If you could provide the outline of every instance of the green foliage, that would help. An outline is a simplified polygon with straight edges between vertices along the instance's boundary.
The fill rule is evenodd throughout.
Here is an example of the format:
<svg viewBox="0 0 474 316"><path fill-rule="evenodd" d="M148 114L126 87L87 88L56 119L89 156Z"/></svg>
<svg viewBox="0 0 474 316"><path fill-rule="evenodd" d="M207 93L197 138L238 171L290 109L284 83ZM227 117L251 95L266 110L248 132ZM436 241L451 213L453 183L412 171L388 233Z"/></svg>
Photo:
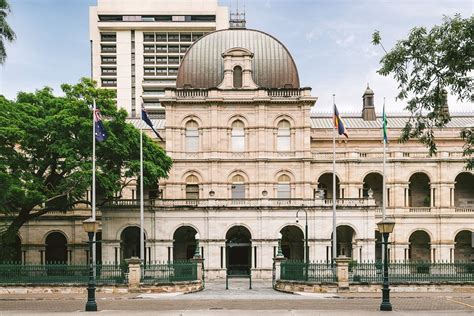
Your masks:
<svg viewBox="0 0 474 316"><path fill-rule="evenodd" d="M10 219L7 231L0 240L12 240L21 226L26 222L53 210L69 210L82 201L92 182L92 112L90 108L93 98L101 111L108 137L105 142L96 142L97 190L103 193L105 198L111 198L116 194L120 194L124 186L132 179L136 179L139 174L139 131L132 125L126 122L127 113L123 110L117 110L114 99L115 91L95 88L95 83L88 79L83 79L77 85L62 85L64 96L60 97L54 96L50 88L45 88L32 93L19 92L16 101L10 101L0 95L0 191L0 213L6 214ZM144 135L144 185L156 184L158 178L166 178L173 162L163 149Z"/></svg>
<svg viewBox="0 0 474 316"><path fill-rule="evenodd" d="M391 75L398 83L399 92L398 99L407 101L406 110L411 111L411 117L402 131L400 141L405 142L413 138L418 139L428 147L431 155L436 153L437 149L434 137L434 131L445 126L450 121L450 117L443 107L446 101L446 91L457 97L457 101L474 102L472 73L473 67L473 60L474 16L464 19L459 14L452 17L444 17L443 23L428 30L424 27L416 27L411 30L406 39L398 41L392 49L384 55L380 61L381 67L377 72L384 76ZM377 45L382 45L381 38L379 31L375 31L372 37L372 44ZM472 166L472 162L466 166Z"/></svg>
<svg viewBox="0 0 474 316"><path fill-rule="evenodd" d="M6 20L7 15L11 12L10 7L7 0L0 0L0 65L3 64L7 56L6 52L5 41L12 42L16 39L16 35L9 25Z"/></svg>

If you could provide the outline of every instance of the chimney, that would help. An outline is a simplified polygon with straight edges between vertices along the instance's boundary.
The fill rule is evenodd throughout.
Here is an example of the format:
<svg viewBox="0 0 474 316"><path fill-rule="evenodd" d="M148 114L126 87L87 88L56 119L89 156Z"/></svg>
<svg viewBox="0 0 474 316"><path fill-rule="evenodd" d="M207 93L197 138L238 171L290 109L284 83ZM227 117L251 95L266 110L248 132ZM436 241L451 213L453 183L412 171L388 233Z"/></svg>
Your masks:
<svg viewBox="0 0 474 316"><path fill-rule="evenodd" d="M446 89L442 89L441 94L442 98L440 99L442 100L441 109L442 112L449 115L448 97L448 94Z"/></svg>
<svg viewBox="0 0 474 316"><path fill-rule="evenodd" d="M374 93L372 89L371 90L368 83L367 87L362 97L363 101L363 103L362 116L364 121L375 121L376 119L375 109L374 104Z"/></svg>

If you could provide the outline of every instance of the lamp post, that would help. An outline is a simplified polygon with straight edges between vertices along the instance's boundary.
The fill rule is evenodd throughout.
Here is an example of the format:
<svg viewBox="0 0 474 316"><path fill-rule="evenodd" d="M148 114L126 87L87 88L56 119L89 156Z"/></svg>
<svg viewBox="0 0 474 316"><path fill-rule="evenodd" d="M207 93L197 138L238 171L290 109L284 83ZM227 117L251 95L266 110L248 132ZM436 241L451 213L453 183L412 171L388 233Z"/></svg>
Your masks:
<svg viewBox="0 0 474 316"><path fill-rule="evenodd" d="M296 223L300 222L299 221L298 215L300 211L303 211L305 214L305 260L306 264L309 264L308 238L308 220L307 211L303 208L301 209L299 209L296 214Z"/></svg>
<svg viewBox="0 0 474 316"><path fill-rule="evenodd" d="M390 302L390 298L389 294L390 290L389 288L388 269L388 240L389 234L393 232L395 221L391 219L386 218L377 224L379 231L383 237L384 253L383 257L384 257L383 285L382 292L382 302L380 306L380 311L392 311L392 306Z"/></svg>
<svg viewBox="0 0 474 316"><path fill-rule="evenodd" d="M309 255L308 238L308 220L307 211L303 208L302 208L298 210L296 214L296 220L297 224L299 222L298 215L300 211L304 211L305 213L305 268L305 279L308 280L309 259Z"/></svg>
<svg viewBox="0 0 474 316"><path fill-rule="evenodd" d="M87 289L88 295L88 299L85 307L85 311L97 311L97 306L95 298L95 293L96 289L95 285L94 266L95 263L93 259L92 253L93 245L94 241L93 240L94 236L98 229L98 222L93 219L94 218L90 218L83 221L83 227L85 231L88 235L89 251L89 280Z"/></svg>

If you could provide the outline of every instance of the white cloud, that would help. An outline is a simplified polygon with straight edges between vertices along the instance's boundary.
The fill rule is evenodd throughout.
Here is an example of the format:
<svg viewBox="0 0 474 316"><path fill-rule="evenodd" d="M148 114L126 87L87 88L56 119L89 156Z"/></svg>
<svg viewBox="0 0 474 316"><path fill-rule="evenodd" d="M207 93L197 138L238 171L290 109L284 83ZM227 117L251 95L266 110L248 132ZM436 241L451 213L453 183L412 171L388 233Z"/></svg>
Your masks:
<svg viewBox="0 0 474 316"><path fill-rule="evenodd" d="M348 46L354 42L354 38L355 38L353 34L347 36L343 38L341 38L336 40L336 44L343 47L347 47Z"/></svg>

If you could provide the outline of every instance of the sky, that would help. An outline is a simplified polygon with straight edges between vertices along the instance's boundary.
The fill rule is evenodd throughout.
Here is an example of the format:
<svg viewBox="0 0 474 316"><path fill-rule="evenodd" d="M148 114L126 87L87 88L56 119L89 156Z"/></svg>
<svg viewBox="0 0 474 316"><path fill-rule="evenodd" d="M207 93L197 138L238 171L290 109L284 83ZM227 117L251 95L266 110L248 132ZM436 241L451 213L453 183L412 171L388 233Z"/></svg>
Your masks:
<svg viewBox="0 0 474 316"><path fill-rule="evenodd" d="M319 97L314 110L321 112L331 112L332 94L336 94L336 101L340 112L360 112L362 108L362 95L368 83L374 91L376 107L379 112L385 96L387 112L401 112L405 105L403 101L396 101L397 83L391 78L378 75L379 61L383 54L382 48L371 45L371 36L374 30L379 30L385 47L389 49L400 39L404 39L412 28L418 26L431 27L442 22L443 15L451 16L458 12L465 18L473 14L473 0L399 0L395 1L370 0L238 0L239 8L246 11L247 28L256 29L269 33L284 43L291 53L298 67L301 86L311 87L313 96ZM17 40L12 44L7 45L7 61L0 69L0 93L11 99L15 98L18 91L31 91L47 86L52 87L57 94L61 94L60 83L74 83L90 73L90 58L88 24L88 6L96 4L96 0L9 0L13 13L6 19L17 34ZM454 97L449 96L450 112L461 112L474 109L471 103L458 103ZM236 7L237 0L219 0L219 4L230 6L233 11Z"/></svg>

